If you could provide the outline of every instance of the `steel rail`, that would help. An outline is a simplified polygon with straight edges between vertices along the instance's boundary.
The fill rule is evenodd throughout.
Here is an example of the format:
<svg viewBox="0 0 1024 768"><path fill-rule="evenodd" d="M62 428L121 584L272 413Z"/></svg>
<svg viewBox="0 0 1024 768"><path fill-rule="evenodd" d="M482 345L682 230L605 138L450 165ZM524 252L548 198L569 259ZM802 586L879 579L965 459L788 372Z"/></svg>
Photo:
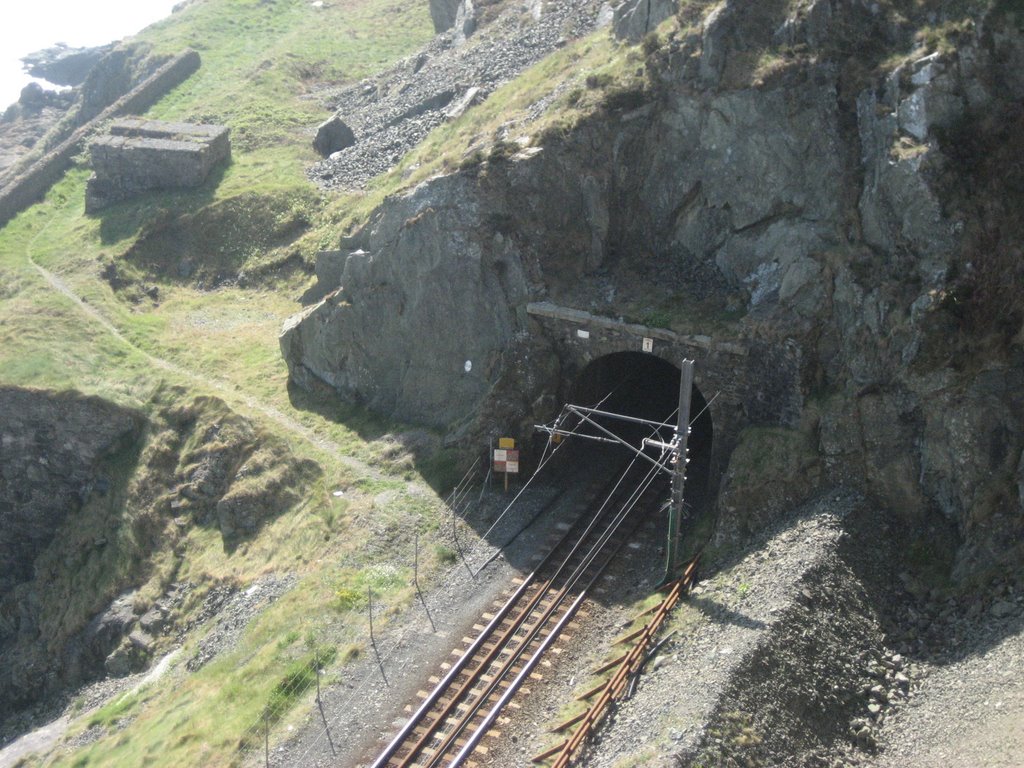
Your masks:
<svg viewBox="0 0 1024 768"><path fill-rule="evenodd" d="M472 691L482 674L503 653L509 651L509 642L526 625L536 609L546 598L552 600L533 627L505 661L492 676L492 680L451 731L445 736L424 765L424 768L434 768L485 700L502 681L510 669L559 607L566 594L575 585L584 569L589 567L610 536L607 529L601 532L597 543L583 555L583 562L577 564L568 581L552 597L549 593L556 581L592 533L607 505L607 498L599 513L591 521L551 577L547 579L512 625L503 632L491 650L454 695L435 720L434 725L440 726L458 707L467 693ZM400 764L401 768L407 768L435 735L427 729Z"/></svg>
<svg viewBox="0 0 1024 768"><path fill-rule="evenodd" d="M470 756L503 709L519 689L564 628L571 620L589 594L590 590L618 554L626 540L623 540L599 567L537 649L478 726L457 755L453 759L447 768L458 768ZM607 535L592 550L593 556L587 567L602 553L613 535L632 512L640 498L649 488L656 478L652 469L642 483L643 488L634 491L628 505L606 531ZM583 577L584 572L580 571L576 581ZM492 684L492 690L498 685Z"/></svg>
<svg viewBox="0 0 1024 768"><path fill-rule="evenodd" d="M408 738L418 725L420 720L437 704L444 692L462 672L467 664L472 660L479 649L494 632L521 598L533 585L540 569L546 563L542 562L534 571L530 573L489 622L470 646L437 684L433 690L377 759L370 768L383 768Z"/></svg>
<svg viewBox="0 0 1024 768"><path fill-rule="evenodd" d="M575 719L580 724L570 738L534 757L531 762L541 762L553 756L558 755L551 768L567 768L574 754L593 731L613 701L620 697L631 677L638 673L644 661L648 646L669 613L689 588L692 583L699 558L699 554L689 562L682 576L671 584L669 593L657 607L651 620L645 625L641 637L631 651L622 658L616 672L601 688L600 696L583 715Z"/></svg>
<svg viewBox="0 0 1024 768"><path fill-rule="evenodd" d="M417 727L421 721L440 700L445 692L496 630L515 606L536 582L541 571L551 564L560 548L571 538L573 531L569 530L560 540L506 601L473 642L463 653L434 688L384 750L372 764L370 768L384 768ZM612 485L611 480L605 487Z"/></svg>

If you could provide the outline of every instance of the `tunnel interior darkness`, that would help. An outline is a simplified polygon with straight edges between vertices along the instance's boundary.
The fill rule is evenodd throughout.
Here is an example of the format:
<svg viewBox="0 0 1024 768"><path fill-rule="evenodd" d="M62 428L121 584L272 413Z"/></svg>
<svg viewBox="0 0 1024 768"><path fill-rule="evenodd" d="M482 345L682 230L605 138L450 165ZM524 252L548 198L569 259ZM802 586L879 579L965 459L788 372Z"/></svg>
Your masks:
<svg viewBox="0 0 1024 768"><path fill-rule="evenodd" d="M641 352L619 352L600 357L587 365L573 383L566 399L568 403L670 424L676 424L679 401L680 369L659 357ZM702 509L707 502L713 432L713 424L706 400L695 384L691 391L691 431L688 444L690 462L688 466L685 490L686 506L696 510ZM641 440L652 435L651 428L602 418L601 424L638 447ZM596 428L585 424L578 432L593 435L601 434ZM662 428L659 438L666 441L672 438L673 428Z"/></svg>

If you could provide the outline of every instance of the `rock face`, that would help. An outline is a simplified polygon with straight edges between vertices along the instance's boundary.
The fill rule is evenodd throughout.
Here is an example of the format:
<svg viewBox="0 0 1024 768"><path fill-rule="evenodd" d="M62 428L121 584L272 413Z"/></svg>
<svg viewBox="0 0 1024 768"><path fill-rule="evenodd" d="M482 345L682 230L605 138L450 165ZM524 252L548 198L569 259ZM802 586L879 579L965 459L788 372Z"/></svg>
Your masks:
<svg viewBox="0 0 1024 768"><path fill-rule="evenodd" d="M447 31L453 27L462 4L462 0L430 0L429 7L431 18L434 26L435 32L439 33Z"/></svg>
<svg viewBox="0 0 1024 768"><path fill-rule="evenodd" d="M524 318L524 304L543 300L616 318L661 307L672 328L718 327L720 337L759 352L748 367L750 398L725 395L710 407L716 422L727 415L739 428L726 440L712 484L726 481L722 505L741 512L769 486L777 506L789 506L827 482L856 484L906 520L952 526L961 540L959 574L1024 560L1024 518L1019 487L1024 435L1024 306L1004 287L1024 280L1017 246L1020 175L1013 157L1024 145L1014 104L1022 84L1011 64L1024 56L1021 20L999 9L977 23L955 51L911 57L877 80L861 66L909 49L917 27L879 7L820 0L792 10L726 1L709 14L698 34L687 30L646 53L647 89L619 95L567 137L524 151L505 152L388 200L319 272L326 299L288 322L281 341L293 382L323 388L399 418L485 433L493 426L544 421L573 372L553 329ZM782 444L800 445L800 457L757 463L767 431L727 464L747 428L792 430ZM727 520L720 533L726 538L767 524L756 517ZM793 362L792 382L779 390L771 373L772 360ZM808 55L780 54L767 70L757 63L772 46L795 47ZM713 358L698 360L698 383L716 380Z"/></svg>
<svg viewBox="0 0 1024 768"><path fill-rule="evenodd" d="M101 400L74 394L0 388L0 716L104 674L121 675L145 668L156 651L167 646L175 626L168 618L188 587L174 584L155 603L139 597L138 588L152 575L152 557L167 557L193 526L217 530L227 552L255 533L266 520L292 507L318 469L313 463L296 460L279 440L264 433L214 398L183 400L175 389L158 395L148 416Z"/></svg>
<svg viewBox="0 0 1024 768"><path fill-rule="evenodd" d="M204 182L214 167L230 159L229 129L225 126L176 123L136 119L123 119L112 124L108 134L90 143L90 158L94 173L87 182L85 211L90 213L149 190L198 187Z"/></svg>
<svg viewBox="0 0 1024 768"><path fill-rule="evenodd" d="M71 515L94 493L105 493L110 483L101 464L139 439L144 420L140 414L95 398L0 387L0 595L32 577L34 560L50 542L66 518Z"/></svg>
<svg viewBox="0 0 1024 768"><path fill-rule="evenodd" d="M430 0L429 7L434 28L436 33L443 33L449 30L454 30L454 40L462 42L476 30L476 19L474 6L471 0Z"/></svg>
<svg viewBox="0 0 1024 768"><path fill-rule="evenodd" d="M521 324L516 311L529 294L516 243L490 234L475 198L475 183L457 175L437 184L423 185L388 211L347 248L339 282L325 299L288 324L280 341L294 378L310 388L320 381L372 408L441 426L466 416L465 404L480 401L490 387L489 377L509 339ZM339 271L325 268L317 271L328 279ZM399 259L394 244L401 243Z"/></svg>
<svg viewBox="0 0 1024 768"><path fill-rule="evenodd" d="M613 29L617 38L631 42L638 42L646 35L655 30L660 23L676 12L678 4L673 0L626 0L615 8L613 19Z"/></svg>
<svg viewBox="0 0 1024 768"><path fill-rule="evenodd" d="M77 86L83 83L90 71L102 58L113 50L114 44L96 47L76 48L59 42L57 45L29 54L21 59L28 73L34 77L41 78L53 84L64 86Z"/></svg>

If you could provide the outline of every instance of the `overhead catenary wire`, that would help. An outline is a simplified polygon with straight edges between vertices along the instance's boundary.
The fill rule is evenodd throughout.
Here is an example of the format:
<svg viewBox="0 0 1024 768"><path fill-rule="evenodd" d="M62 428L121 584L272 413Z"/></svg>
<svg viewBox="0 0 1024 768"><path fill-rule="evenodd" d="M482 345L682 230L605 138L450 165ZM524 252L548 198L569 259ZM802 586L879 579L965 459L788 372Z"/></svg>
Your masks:
<svg viewBox="0 0 1024 768"><path fill-rule="evenodd" d="M697 415L692 417L689 422L689 426L692 428L698 419L709 409L711 405L717 398L721 393L720 389L711 399L706 402L704 406L701 410Z"/></svg>
<svg viewBox="0 0 1024 768"><path fill-rule="evenodd" d="M551 454L543 463L539 464L537 468L528 480L485 532L480 536L480 540L486 540L531 484L538 476L544 467L552 460L554 456L566 443L562 442L551 450ZM616 387L599 400L597 405L604 403L619 388ZM569 434L574 434L584 422L581 421ZM493 561L493 557L477 570L477 574L488 564ZM549 435L548 444L552 441Z"/></svg>
<svg viewBox="0 0 1024 768"><path fill-rule="evenodd" d="M413 729L415 725L439 698L441 692L459 675L491 633L505 618L534 582L541 566L524 579L522 583L493 616L486 627L456 663L452 664L442 680L438 682L430 696L422 702L414 715L408 719L405 726L373 764L372 768L382 768ZM564 565L564 560L555 575L550 577L549 582L557 577ZM578 542L567 557L572 555L579 546ZM601 509L608 503L606 499ZM621 477L616 485L621 484Z"/></svg>
<svg viewBox="0 0 1024 768"><path fill-rule="evenodd" d="M574 600L566 615L548 635L507 689L493 706L453 760L448 764L448 768L458 768L472 752L515 691L540 660L542 654L554 640L566 619L573 614L601 573L599 570ZM622 507L570 575L564 590L564 597L568 597L568 591L576 586L624 522L632 512L639 500L658 476L657 468L648 468L646 475L630 493ZM473 709L475 713L481 709L485 700L499 685L500 680L491 680L486 693L480 697ZM525 653L532 638L514 651L513 660L517 660ZM453 734L449 734L448 741L452 740L470 721L466 718L462 727ZM441 754L436 754L427 765L433 768L438 762ZM617 489L635 462L635 457L616 487ZM602 505L603 509L615 494L614 490ZM587 538L585 533L577 544L578 547ZM539 624L533 631L534 636L541 629ZM561 567L568 562L568 556ZM595 515L593 523L600 515Z"/></svg>
<svg viewBox="0 0 1024 768"><path fill-rule="evenodd" d="M620 509L574 569L562 590L562 600L568 596L568 591L574 588L633 510L641 497L660 474L656 465L647 469L647 474L627 496ZM482 725L478 727L448 767L453 768L461 764L471 752L525 677L534 667L547 647L554 639L567 617L573 614L598 576L596 573L570 607L566 615L551 632L486 716ZM591 519L576 543L565 557L550 582L556 579L599 522L609 503L617 496L618 490L638 460L635 454L628 465ZM442 745L425 765L429 768L437 765L447 747L465 728L471 719L467 715L453 733L449 732ZM491 680L486 690L471 707L472 714L478 712L503 679L503 674ZM529 643L533 641L543 622L538 622L528 639L513 653L512 661L517 661L526 651ZM667 451L663 449L660 459L664 459ZM510 668L511 660L506 668Z"/></svg>
<svg viewBox="0 0 1024 768"><path fill-rule="evenodd" d="M565 446L565 442L552 445L552 440L550 435L540 462L536 471L512 501L502 512L481 539L485 539L495 528L542 469L550 463L559 450ZM346 713L342 713L330 720L330 725L323 727L298 758L296 764L305 764L307 756L328 736L328 728L340 726ZM410 624L389 647L381 650L381 661L388 661L402 648L410 634L416 631ZM377 676L376 671L367 673L351 690L351 695L358 696ZM472 467L458 484L468 486L473 476ZM620 387L616 387L599 400L594 407L602 405ZM586 423L579 419L569 434L574 434ZM455 494L455 503L461 503L461 497L465 497L465 487L462 494ZM566 414L562 413L556 420L556 424L565 419ZM488 564L501 553L499 549L496 554L489 559ZM448 570L452 573L460 566L454 565ZM705 405L705 410L718 395ZM668 417L669 421L674 416L675 412ZM652 473L656 471L652 468L648 471Z"/></svg>
<svg viewBox="0 0 1024 768"><path fill-rule="evenodd" d="M408 636L416 631L414 627L410 625L401 634L387 649L380 648L380 658L382 662L386 662L396 654L405 642ZM326 737L328 728L323 727L298 758L297 764L304 764L306 759L310 754ZM373 672L368 672L351 690L351 695L356 696L368 687L378 676L375 667ZM341 713L329 721L332 728L340 726L345 713ZM460 564L453 564L448 570L448 577L452 575L460 568ZM600 400L599 404L613 394L614 390ZM548 456L549 463L554 456ZM353 615L357 612L353 611Z"/></svg>

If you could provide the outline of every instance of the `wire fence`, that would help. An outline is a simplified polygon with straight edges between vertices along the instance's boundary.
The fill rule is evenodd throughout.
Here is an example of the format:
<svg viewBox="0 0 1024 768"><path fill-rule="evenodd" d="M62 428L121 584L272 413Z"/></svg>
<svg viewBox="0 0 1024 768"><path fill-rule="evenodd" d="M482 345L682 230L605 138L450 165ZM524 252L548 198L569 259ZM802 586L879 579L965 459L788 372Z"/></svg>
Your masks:
<svg viewBox="0 0 1024 768"><path fill-rule="evenodd" d="M307 641L307 652L286 666L275 684L263 693L267 701L239 738L239 750L247 764L282 765L272 742L282 743L293 736L275 734L275 728L290 710L317 690L313 701L322 725L317 735L299 756L286 756L289 765L301 765L314 750L329 750L333 756L337 754L334 737L344 713L332 717L325 706L321 693L327 669L337 659L338 647ZM480 461L474 462L442 502L446 521L440 533L442 542L451 546L456 558L440 577L441 582L452 582L458 570L464 568L473 573L470 563L474 549L464 543L468 536L459 531L471 509L483 496L475 497L474 489L485 484L486 474ZM349 680L350 694L355 698L382 680L387 685L386 665L414 629L407 628L385 646L377 635L375 624L390 608L368 587L366 605L353 608L338 620L344 626L357 626L366 619L368 644L375 656L376 668L368 667L359 680ZM417 532L409 557L412 563L412 586L434 632L438 631L420 583L420 540Z"/></svg>
<svg viewBox="0 0 1024 768"><path fill-rule="evenodd" d="M318 646L314 643L305 657L291 663L283 672L277 683L266 693L267 702L243 733L239 743L243 758L253 764L262 763L267 768L289 765L306 765L314 755L329 750L333 756L337 754L334 737L340 730L347 712L329 713L324 705L321 687L326 668L336 659L337 649L333 646ZM490 475L490 456L485 464L475 460L443 502L443 515L449 519L441 533L443 540L450 541L455 553L454 561L439 577L441 583L454 583L459 570L465 568L471 581L475 581L479 574L500 552L490 554L474 567L476 550L499 526L541 472L570 441L554 442L549 438L536 469L481 536L475 536L475 544L467 545L467 535L459 533L473 507L482 501ZM367 665L359 680L347 680L350 700L358 700L380 682L390 685L386 672L387 666L417 629L411 625L396 633L390 633L387 646L376 635L374 620L388 612L389 606L376 599L372 589L368 589L366 607L352 608L340 621L347 626L357 626L364 618L368 619L368 638L377 666ZM279 748L294 736L275 734L274 729L291 709L308 696L315 686L316 694L314 701L322 726L300 754L279 754L270 743L275 740ZM434 632L438 630L419 581L420 546L418 533L409 556L413 564L412 586ZM569 437L577 433L585 422L580 420L564 433ZM613 393L609 393L595 405L599 406ZM479 496L473 492L479 486ZM564 414L557 419L564 422Z"/></svg>

